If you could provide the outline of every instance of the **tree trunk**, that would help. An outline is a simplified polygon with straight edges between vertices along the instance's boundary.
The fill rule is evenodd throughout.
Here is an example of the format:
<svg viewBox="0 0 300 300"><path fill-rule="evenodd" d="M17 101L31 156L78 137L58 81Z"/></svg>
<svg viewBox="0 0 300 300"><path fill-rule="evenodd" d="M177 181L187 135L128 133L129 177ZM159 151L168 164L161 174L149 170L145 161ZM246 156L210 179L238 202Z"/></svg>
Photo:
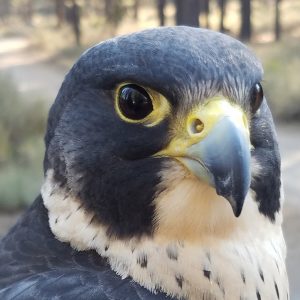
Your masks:
<svg viewBox="0 0 300 300"><path fill-rule="evenodd" d="M59 29L62 25L64 21L65 15L65 7L64 0L55 0L55 9L57 20L57 26Z"/></svg>
<svg viewBox="0 0 300 300"><path fill-rule="evenodd" d="M105 15L108 22L112 16L113 12L113 1L109 0L105 0L105 5L104 7L105 11Z"/></svg>
<svg viewBox="0 0 300 300"><path fill-rule="evenodd" d="M198 27L200 26L199 22L199 18L200 6L199 0L175 0L176 12L176 24L179 25L185 25L194 27Z"/></svg>
<svg viewBox="0 0 300 300"><path fill-rule="evenodd" d="M72 0L72 5L70 8L69 17L69 21L72 27L73 31L76 40L76 44L78 47L81 43L81 33L80 24L81 14L79 5L76 2L76 0Z"/></svg>
<svg viewBox="0 0 300 300"><path fill-rule="evenodd" d="M210 0L201 0L200 3L201 4L200 7L200 12L202 12L205 16L205 26L206 28L210 28L209 18L210 8Z"/></svg>
<svg viewBox="0 0 300 300"><path fill-rule="evenodd" d="M121 0L105 0L105 10L106 18L107 22L111 24L116 27L120 22L121 21L123 16L124 10L123 4Z"/></svg>
<svg viewBox="0 0 300 300"><path fill-rule="evenodd" d="M140 4L140 0L135 0L134 3L133 9L134 11L134 19L137 20L138 20L138 15Z"/></svg>
<svg viewBox="0 0 300 300"><path fill-rule="evenodd" d="M23 18L26 24L30 25L32 24L33 8L33 1L31 0L27 0L23 5L23 13L22 11Z"/></svg>
<svg viewBox="0 0 300 300"><path fill-rule="evenodd" d="M220 18L219 31L221 32L225 32L224 22L225 14L226 0L219 0L220 14Z"/></svg>
<svg viewBox="0 0 300 300"><path fill-rule="evenodd" d="M275 9L275 37L276 41L280 40L281 34L281 30L280 13L280 0L276 0Z"/></svg>
<svg viewBox="0 0 300 300"><path fill-rule="evenodd" d="M166 0L157 0L157 5L159 21L160 26L164 26L165 24L165 20L164 9L166 4Z"/></svg>
<svg viewBox="0 0 300 300"><path fill-rule="evenodd" d="M251 1L249 0L241 0L241 21L240 38L245 41L246 41L250 40L252 32L251 23Z"/></svg>
<svg viewBox="0 0 300 300"><path fill-rule="evenodd" d="M5 19L9 16L10 16L11 12L11 4L10 0L2 0L2 2L0 2L0 18L4 20Z"/></svg>

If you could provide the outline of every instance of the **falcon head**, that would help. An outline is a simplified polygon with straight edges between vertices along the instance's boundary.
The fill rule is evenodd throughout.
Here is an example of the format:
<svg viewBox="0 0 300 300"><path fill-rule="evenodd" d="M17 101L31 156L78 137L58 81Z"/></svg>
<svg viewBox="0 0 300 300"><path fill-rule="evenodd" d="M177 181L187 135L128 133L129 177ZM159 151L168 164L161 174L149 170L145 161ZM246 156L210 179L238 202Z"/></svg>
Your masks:
<svg viewBox="0 0 300 300"><path fill-rule="evenodd" d="M244 45L230 37L208 30L183 27L171 27L147 30L102 42L85 52L67 75L50 112L46 138L45 173L52 176L52 184L62 189L67 196L76 199L79 208L93 215L92 221L104 227L107 234L118 239L127 239L160 234L171 240L195 239L202 234L215 234L227 224L234 227L238 219L248 215L248 208L254 206L257 215L263 215L273 223L280 208L280 160L272 118L262 88L262 65Z"/></svg>

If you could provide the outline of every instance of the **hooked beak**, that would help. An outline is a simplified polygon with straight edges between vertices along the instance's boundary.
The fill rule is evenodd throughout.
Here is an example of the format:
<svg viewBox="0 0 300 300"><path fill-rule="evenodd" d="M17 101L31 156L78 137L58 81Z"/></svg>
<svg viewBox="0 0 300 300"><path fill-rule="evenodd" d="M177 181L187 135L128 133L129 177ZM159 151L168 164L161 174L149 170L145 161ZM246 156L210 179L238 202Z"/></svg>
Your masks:
<svg viewBox="0 0 300 300"><path fill-rule="evenodd" d="M228 200L237 218L241 213L244 201L250 186L251 179L250 160L251 156L250 152L251 148L248 123L246 116L242 110L236 105L232 104L227 100L220 97L216 97L211 99L205 104L191 112L187 118L185 125L181 127L166 149L159 152L156 156L165 156L174 158L178 160L192 173L199 179L206 182L216 189L216 193Z"/></svg>

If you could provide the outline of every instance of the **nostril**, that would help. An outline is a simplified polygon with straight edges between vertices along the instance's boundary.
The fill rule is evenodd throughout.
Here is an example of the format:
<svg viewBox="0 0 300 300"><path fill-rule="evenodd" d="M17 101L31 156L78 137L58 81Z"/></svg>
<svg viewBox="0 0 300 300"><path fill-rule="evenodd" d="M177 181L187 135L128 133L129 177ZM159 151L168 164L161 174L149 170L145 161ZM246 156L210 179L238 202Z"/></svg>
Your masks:
<svg viewBox="0 0 300 300"><path fill-rule="evenodd" d="M204 128L204 126L203 122L199 119L194 119L191 123L190 130L191 134L198 134L202 132Z"/></svg>

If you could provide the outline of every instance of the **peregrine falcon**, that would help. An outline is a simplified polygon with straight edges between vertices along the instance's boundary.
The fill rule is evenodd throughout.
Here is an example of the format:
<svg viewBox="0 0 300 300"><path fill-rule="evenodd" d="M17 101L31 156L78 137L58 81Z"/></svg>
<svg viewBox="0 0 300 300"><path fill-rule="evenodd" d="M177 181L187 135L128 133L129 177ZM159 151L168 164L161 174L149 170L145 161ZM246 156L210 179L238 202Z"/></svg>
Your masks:
<svg viewBox="0 0 300 300"><path fill-rule="evenodd" d="M281 227L282 219L282 202L280 158L275 130L261 83L263 75L262 65L247 47L229 36L207 30L185 27L168 27L148 30L115 38L101 43L86 51L67 74L49 114L48 125L45 140L46 147L44 165L45 180L40 194L22 218L0 242L0 299L100 299L104 300L145 299L197 299L258 300L289 299L288 282L285 264L286 249Z"/></svg>

